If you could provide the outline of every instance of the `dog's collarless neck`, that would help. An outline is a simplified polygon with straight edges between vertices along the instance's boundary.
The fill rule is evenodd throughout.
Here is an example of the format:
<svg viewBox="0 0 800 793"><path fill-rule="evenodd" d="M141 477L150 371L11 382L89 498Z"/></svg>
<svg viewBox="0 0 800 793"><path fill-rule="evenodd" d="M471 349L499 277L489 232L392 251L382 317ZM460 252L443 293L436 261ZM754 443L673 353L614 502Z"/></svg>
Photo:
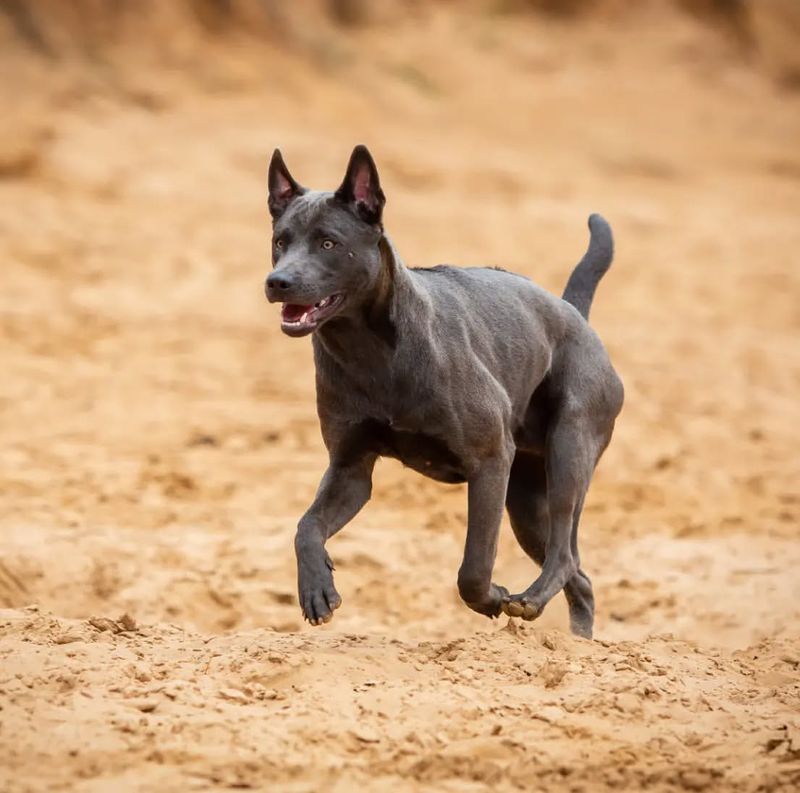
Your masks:
<svg viewBox="0 0 800 793"><path fill-rule="evenodd" d="M345 368L356 350L361 359L365 353L378 359L384 359L393 355L399 343L404 324L402 320L405 313L414 312L416 291L407 271L390 240L384 232L378 242L381 261L381 270L372 288L369 299L365 301L357 312L329 321L315 334L324 351Z"/></svg>

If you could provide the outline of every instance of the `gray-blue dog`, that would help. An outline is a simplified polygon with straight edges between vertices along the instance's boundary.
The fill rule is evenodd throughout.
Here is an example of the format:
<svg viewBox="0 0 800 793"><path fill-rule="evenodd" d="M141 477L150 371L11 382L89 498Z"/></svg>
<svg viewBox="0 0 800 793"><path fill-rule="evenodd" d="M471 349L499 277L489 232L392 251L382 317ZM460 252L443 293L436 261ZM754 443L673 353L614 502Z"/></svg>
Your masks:
<svg viewBox="0 0 800 793"><path fill-rule="evenodd" d="M504 613L533 621L560 590L566 592L572 632L591 638L594 614L593 587L580 565L577 538L581 511L595 466L609 441L623 402L623 387L599 338L586 322L596 286L612 261L613 249L610 227L598 214L588 218L591 235L589 249L570 277L562 300L546 292L524 277L495 268L405 268L382 228L384 200L375 163L364 145L355 147L342 184L335 192L308 191L293 179L277 149L269 167L269 206L273 221L273 270L265 282L268 301L282 303L281 328L289 336L313 335L319 420L330 460L313 503L299 523L295 541L300 605L306 619L314 625L329 621L340 603L325 542L351 520L370 498L372 472L378 456L393 457L426 476L447 483L468 483L468 521L464 554L458 577L458 592L471 609L492 618ZM491 581L504 505L519 544L542 569L538 578L523 592L515 595Z"/></svg>

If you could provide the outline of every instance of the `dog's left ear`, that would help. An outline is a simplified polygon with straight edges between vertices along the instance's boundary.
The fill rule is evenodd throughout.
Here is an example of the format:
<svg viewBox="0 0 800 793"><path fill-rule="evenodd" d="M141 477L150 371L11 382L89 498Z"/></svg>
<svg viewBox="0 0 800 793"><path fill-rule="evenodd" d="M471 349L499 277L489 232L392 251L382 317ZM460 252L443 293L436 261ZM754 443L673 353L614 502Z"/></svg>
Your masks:
<svg viewBox="0 0 800 793"><path fill-rule="evenodd" d="M291 201L297 196L305 193L306 189L299 185L290 174L279 149L275 149L270 164L268 174L268 207L274 220L281 216Z"/></svg>
<svg viewBox="0 0 800 793"><path fill-rule="evenodd" d="M344 180L335 194L336 199L353 207L358 215L366 222L372 224L380 224L385 203L385 196L380 186L378 174L374 161L365 145L357 145L352 152Z"/></svg>

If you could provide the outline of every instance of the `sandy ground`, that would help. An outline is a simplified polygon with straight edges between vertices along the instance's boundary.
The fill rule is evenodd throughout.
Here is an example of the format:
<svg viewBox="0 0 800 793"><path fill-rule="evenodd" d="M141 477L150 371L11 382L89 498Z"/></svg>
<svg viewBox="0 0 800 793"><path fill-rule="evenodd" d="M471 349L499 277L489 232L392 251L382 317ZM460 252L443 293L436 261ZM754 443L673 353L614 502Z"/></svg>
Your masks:
<svg viewBox="0 0 800 793"><path fill-rule="evenodd" d="M617 22L569 24L516 16L463 17L446 10L347 35L324 27L298 43L178 44L171 70L130 55L91 67L70 59L54 65L6 49L3 86L8 121L0 138L0 776L4 792L214 789L480 791L513 789L789 791L800 785L800 492L800 267L800 95L738 56L731 41L678 12ZM373 501L330 545L344 602L331 624L314 630L301 622L295 594L292 534L326 464L314 408L310 342L281 336L276 309L263 300L269 237L264 180L269 153L278 144L298 179L316 188L337 186L353 143L368 142L381 168L390 234L408 263L502 264L558 292L585 245L587 213L602 210L617 232L618 259L599 291L592 317L626 383L627 403L584 510L581 553L598 599L596 642L571 638L561 596L536 624L481 619L460 604L454 584L464 535L465 489L434 484L388 460L378 464ZM495 579L517 591L536 573L504 525Z"/></svg>

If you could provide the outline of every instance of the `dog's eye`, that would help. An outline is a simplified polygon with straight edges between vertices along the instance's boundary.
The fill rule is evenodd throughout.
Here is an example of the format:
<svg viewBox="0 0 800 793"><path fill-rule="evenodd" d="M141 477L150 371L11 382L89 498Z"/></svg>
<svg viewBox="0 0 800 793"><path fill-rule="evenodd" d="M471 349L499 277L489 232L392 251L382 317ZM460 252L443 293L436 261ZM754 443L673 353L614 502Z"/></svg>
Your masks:
<svg viewBox="0 0 800 793"><path fill-rule="evenodd" d="M279 249L283 249L284 245L284 241L281 239L276 239L274 243L275 247Z"/></svg>
<svg viewBox="0 0 800 793"><path fill-rule="evenodd" d="M330 239L324 239L321 244L322 248L325 250L332 250L335 246L335 242Z"/></svg>

